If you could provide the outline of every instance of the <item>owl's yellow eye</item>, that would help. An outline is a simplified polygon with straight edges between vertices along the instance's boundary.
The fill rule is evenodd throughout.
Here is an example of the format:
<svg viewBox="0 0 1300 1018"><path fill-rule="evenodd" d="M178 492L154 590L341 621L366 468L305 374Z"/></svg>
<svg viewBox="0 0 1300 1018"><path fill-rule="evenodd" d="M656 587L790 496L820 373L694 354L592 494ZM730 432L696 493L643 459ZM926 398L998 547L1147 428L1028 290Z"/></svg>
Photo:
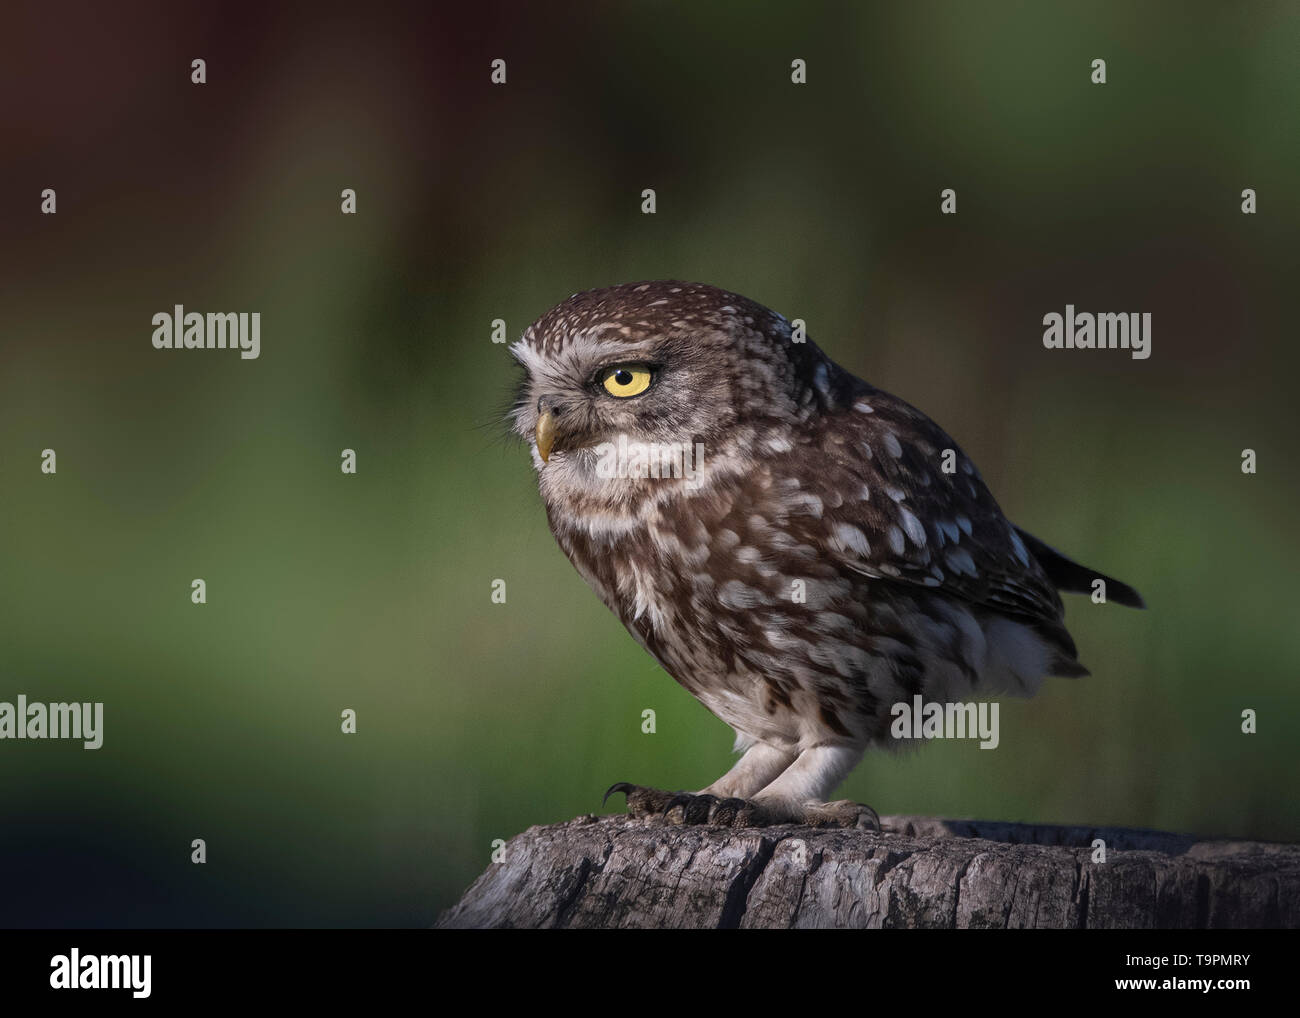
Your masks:
<svg viewBox="0 0 1300 1018"><path fill-rule="evenodd" d="M615 397L624 398L639 395L649 388L652 380L652 372L647 365L632 364L612 367L604 370L601 381L606 391Z"/></svg>

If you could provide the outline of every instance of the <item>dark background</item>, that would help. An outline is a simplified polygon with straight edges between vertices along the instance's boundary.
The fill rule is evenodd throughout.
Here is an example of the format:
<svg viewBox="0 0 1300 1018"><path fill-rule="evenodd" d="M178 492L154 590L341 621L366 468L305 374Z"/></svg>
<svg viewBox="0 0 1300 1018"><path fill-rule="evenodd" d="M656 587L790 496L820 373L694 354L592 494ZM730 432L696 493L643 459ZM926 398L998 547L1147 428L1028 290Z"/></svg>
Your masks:
<svg viewBox="0 0 1300 1018"><path fill-rule="evenodd" d="M940 743L900 756L872 753L841 789L882 812L1144 826L1213 835L1298 839L1295 406L1300 14L1293 3L597 4L592 5L7 5L0 40L0 273L0 700L103 700L106 742L93 753L66 742L0 742L0 925L427 925L489 861L492 840L594 809L612 780L700 788L729 766L731 733L656 667L574 573L548 534L525 448L500 439L513 370L489 323L505 318L510 337L574 290L669 276L723 285L797 318L839 363L926 410L963 444L1012 519L1085 562L1134 583L1149 599L1145 614L1071 598L1068 619L1092 678L1051 682L1036 700L1003 703L1000 749ZM153 350L151 316L179 302L191 310L262 312L262 356ZM1065 308L1153 314L1153 355L1043 349L1042 317ZM958 215L939 215L942 188L957 189ZM359 474L340 474L340 449L357 449ZM342 188L358 191L358 215L339 214ZM339 734L341 709L358 711L358 734ZM207 839L208 864L190 864L190 840ZM1245 707L1259 711L1258 735L1239 733ZM57 189L58 214L39 214L44 187ZM190 604L192 578L208 581L208 604ZM507 60L508 84L490 85L489 63ZM790 84L793 58L808 61L808 85ZM657 215L639 213L644 187L658 191ZM1240 213L1244 187L1258 191L1259 214ZM189 83L193 58L207 60L208 84ZM39 472L43 448L57 450L58 474ZM1108 84L1089 83L1095 57L1107 60ZM658 733L640 734L643 709L658 711ZM1246 447L1258 451L1258 475L1239 469ZM490 603L494 578L507 580L507 604Z"/></svg>

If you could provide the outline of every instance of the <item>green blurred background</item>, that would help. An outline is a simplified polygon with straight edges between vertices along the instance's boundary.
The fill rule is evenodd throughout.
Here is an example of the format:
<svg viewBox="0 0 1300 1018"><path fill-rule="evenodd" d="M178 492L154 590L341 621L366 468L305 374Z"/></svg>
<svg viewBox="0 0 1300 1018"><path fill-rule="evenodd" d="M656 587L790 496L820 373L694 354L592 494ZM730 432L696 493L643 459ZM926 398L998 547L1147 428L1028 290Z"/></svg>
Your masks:
<svg viewBox="0 0 1300 1018"><path fill-rule="evenodd" d="M489 323L502 317L511 336L574 290L664 276L716 283L799 318L836 361L927 411L965 446L1012 519L1083 561L1135 584L1151 604L1145 614L1071 598L1067 617L1092 678L1051 682L1036 700L1003 703L1001 748L936 743L911 754L871 754L841 789L882 812L1134 826L1267 839L1300 839L1295 414L1300 14L1295 4L636 4L321 8L264 5L22 5L6 8L0 268L0 700L103 700L105 746L0 741L0 925L428 925L488 863L492 840L594 810L612 780L700 788L730 765L731 732L663 674L589 591L549 537L525 447L503 440L499 420L515 374ZM179 303L191 310L262 312L262 356L152 350L150 317ZM1042 316L1065 307L1153 313L1153 356L1042 349ZM489 61L507 60L508 85L489 84ZM958 215L938 214L944 187L957 189ZM357 190L358 215L339 214L342 188ZM339 472L341 449L357 449L358 475ZM1258 735L1239 734L1245 707L1259 711ZM38 213L44 187L57 189L57 215ZM793 58L808 61L808 85L789 83ZM1259 214L1239 212L1244 187L1258 190ZM342 709L358 711L358 734L339 734ZM657 215L639 213L644 187L658 190ZM1258 450L1259 474L1241 474L1244 447ZM189 83L193 58L207 60L208 84ZM190 603L192 578L207 580L208 604ZM58 451L58 475L39 472L44 448ZM1107 59L1108 84L1089 83L1095 57ZM202 837L209 862L190 864L190 840ZM640 733L643 709L658 711L657 734ZM507 580L507 604L490 602L493 579Z"/></svg>

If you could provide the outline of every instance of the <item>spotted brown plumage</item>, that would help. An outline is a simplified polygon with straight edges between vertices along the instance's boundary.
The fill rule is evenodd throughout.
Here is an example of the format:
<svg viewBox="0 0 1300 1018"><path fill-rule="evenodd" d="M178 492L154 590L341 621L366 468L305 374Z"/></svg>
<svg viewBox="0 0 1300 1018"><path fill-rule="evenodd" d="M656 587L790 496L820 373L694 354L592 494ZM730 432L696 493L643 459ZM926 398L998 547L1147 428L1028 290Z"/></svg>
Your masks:
<svg viewBox="0 0 1300 1018"><path fill-rule="evenodd" d="M869 806L824 800L870 745L898 745L890 733L891 707L919 695L928 703L1035 692L1045 675L1083 675L1056 590L1086 590L1092 577L1106 582L1110 599L1141 605L1132 588L1072 562L1007 521L974 465L949 436L917 409L839 368L811 341L795 342L785 318L745 298L707 285L660 280L576 294L539 318L511 350L526 372L512 416L517 433L530 440L550 529L572 564L641 645L682 685L735 730L742 757L731 771L696 795L619 784L634 813L667 812L688 822L874 824ZM659 470L632 469L620 455L646 449Z"/></svg>

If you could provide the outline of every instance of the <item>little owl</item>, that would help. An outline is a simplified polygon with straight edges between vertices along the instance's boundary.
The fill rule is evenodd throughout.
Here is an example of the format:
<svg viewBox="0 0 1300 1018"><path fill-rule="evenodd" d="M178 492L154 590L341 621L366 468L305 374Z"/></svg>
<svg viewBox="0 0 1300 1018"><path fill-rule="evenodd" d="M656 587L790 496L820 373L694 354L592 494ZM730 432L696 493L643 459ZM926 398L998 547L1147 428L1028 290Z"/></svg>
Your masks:
<svg viewBox="0 0 1300 1018"><path fill-rule="evenodd" d="M1103 580L1107 599L1140 608L1143 600L1131 587L1073 562L1007 520L972 463L949 436L919 410L843 370L779 315L745 298L707 285L660 280L578 293L540 317L511 349L526 372L512 416L517 433L529 440L551 531L576 569L637 640L675 680L736 731L740 758L728 772L698 793L669 792L618 782L632 814L664 814L679 822L750 826L784 823L880 827L870 806L826 799L871 745L894 745L891 708L897 703L963 701L1000 694L1032 696L1046 675L1085 676L1064 623L1060 591L1090 592Z"/></svg>

